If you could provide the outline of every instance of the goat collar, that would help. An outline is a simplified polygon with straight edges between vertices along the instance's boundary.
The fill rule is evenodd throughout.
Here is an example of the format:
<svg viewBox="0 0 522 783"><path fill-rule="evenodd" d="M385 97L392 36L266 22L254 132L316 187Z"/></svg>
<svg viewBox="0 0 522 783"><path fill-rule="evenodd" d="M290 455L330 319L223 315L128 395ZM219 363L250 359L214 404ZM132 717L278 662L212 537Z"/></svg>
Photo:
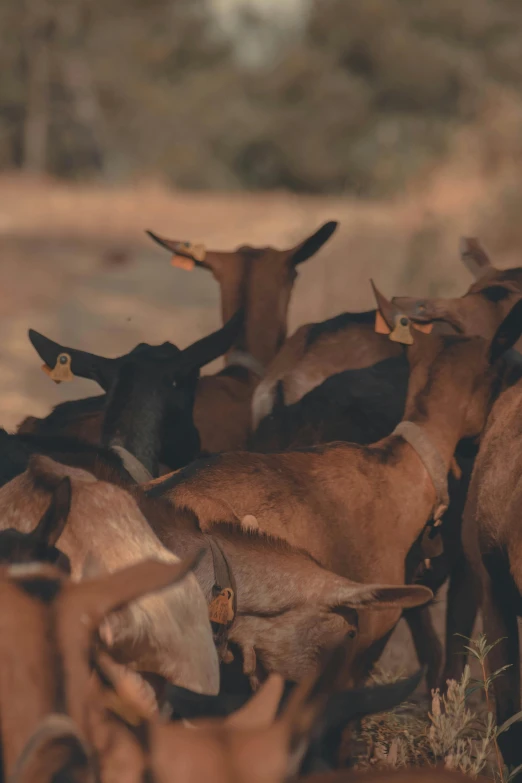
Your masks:
<svg viewBox="0 0 522 783"><path fill-rule="evenodd" d="M212 589L212 599L209 605L209 618L211 622L215 644L221 658L225 660L227 649L227 641L228 631L233 623L237 612L236 587L231 568L221 547L211 536L206 536L212 555L214 574L214 583Z"/></svg>
<svg viewBox="0 0 522 783"><path fill-rule="evenodd" d="M137 484L145 483L149 481L153 478L151 474L139 460L130 452L122 446L117 444L111 445L111 450L117 454L121 459L124 467L131 477L135 480Z"/></svg>
<svg viewBox="0 0 522 783"><path fill-rule="evenodd" d="M232 349L228 354L226 358L226 366L231 367L235 366L242 367L246 369L261 379L265 376L265 369L262 363L258 360L249 352L238 349Z"/></svg>
<svg viewBox="0 0 522 783"><path fill-rule="evenodd" d="M401 436L417 453L428 473L435 489L436 499L432 512L432 517L436 525L440 523L441 518L449 506L448 484L447 479L449 471L440 453L421 427L413 422L405 420L399 423L392 434Z"/></svg>

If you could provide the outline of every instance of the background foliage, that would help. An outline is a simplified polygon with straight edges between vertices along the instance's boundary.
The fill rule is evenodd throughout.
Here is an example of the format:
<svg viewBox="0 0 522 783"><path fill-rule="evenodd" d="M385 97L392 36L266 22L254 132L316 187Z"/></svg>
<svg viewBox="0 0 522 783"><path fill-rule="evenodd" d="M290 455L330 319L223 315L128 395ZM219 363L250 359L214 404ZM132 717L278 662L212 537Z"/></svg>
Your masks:
<svg viewBox="0 0 522 783"><path fill-rule="evenodd" d="M241 36L273 42L268 55L253 65L238 56L238 41L220 34L207 0L4 0L0 5L0 167L44 171L64 177L122 181L159 172L173 185L193 189L286 189L315 193L349 193L371 197L393 194L442 158L458 129L478 123L493 94L506 93L518 104L522 85L522 2L515 0L319 0L303 6L303 24L285 36L270 17L245 12Z"/></svg>

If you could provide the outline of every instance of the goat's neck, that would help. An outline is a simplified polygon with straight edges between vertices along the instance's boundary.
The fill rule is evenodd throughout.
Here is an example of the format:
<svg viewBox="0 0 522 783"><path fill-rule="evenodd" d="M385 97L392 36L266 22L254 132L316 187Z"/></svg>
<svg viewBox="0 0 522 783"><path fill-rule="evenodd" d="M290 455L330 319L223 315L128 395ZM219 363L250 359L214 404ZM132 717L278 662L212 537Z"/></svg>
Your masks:
<svg viewBox="0 0 522 783"><path fill-rule="evenodd" d="M423 390L411 396L409 391L403 419L414 423L421 427L449 469L457 445L460 439L465 436L464 427L467 410L471 397L471 384L467 378L463 378L462 374L457 372L455 377L449 373L443 373L432 383L428 394ZM410 379L410 388L413 383Z"/></svg>
<svg viewBox="0 0 522 783"><path fill-rule="evenodd" d="M159 459L162 443L162 431L166 416L167 406L167 392L137 368L132 368L136 371L118 383L109 395L102 429L104 445L116 444L124 448L137 458L153 477L159 474Z"/></svg>

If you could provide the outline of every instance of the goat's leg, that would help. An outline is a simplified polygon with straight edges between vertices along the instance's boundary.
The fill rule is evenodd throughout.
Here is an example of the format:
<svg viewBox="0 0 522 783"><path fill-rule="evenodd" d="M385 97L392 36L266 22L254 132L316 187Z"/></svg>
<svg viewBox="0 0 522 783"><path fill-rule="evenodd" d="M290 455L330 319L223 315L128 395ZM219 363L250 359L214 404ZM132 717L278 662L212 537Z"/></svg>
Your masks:
<svg viewBox="0 0 522 783"><path fill-rule="evenodd" d="M462 556L450 575L446 612L446 657L444 671L441 679L440 688L444 689L448 679L459 680L463 673L467 658L465 648L472 635L477 613L477 603L475 587L472 572L466 559Z"/></svg>
<svg viewBox="0 0 522 783"><path fill-rule="evenodd" d="M429 607L419 607L404 612L404 617L409 627L417 656L420 664L427 666L426 681L429 690L438 687L443 660L443 651L442 644L436 632Z"/></svg>
<svg viewBox="0 0 522 783"><path fill-rule="evenodd" d="M483 580L482 587L482 605L484 630L488 643L498 642L488 655L487 665L490 673L494 672L505 666L510 666L493 683L496 703L497 721L499 726L520 710L520 682L519 647L517 617L509 597L501 595L494 585ZM518 766L522 761L522 724L518 722L499 736L499 745L505 761L510 766Z"/></svg>

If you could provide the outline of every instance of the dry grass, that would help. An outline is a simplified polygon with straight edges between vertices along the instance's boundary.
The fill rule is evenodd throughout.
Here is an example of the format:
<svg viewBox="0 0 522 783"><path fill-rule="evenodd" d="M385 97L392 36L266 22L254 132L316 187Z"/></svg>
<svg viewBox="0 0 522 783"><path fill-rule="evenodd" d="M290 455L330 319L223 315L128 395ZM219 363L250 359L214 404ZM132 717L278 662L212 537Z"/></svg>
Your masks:
<svg viewBox="0 0 522 783"><path fill-rule="evenodd" d="M503 675L503 669L489 674L487 670L487 658L494 644L488 644L485 635L481 634L467 646L470 658L478 664L479 676L473 679L470 667L466 665L462 678L458 681L450 680L445 694L432 690L430 710L423 704L404 704L390 712L368 717L362 721L359 739L363 749L357 758L356 766L364 770L371 767L396 768L407 766L431 766L443 764L447 769L458 770L474 778L481 775L501 783L510 783L517 771L510 771L504 766L497 742L498 735L509 728L497 727L495 720L491 689L492 682ZM380 671L372 678L378 682L391 681L400 678L384 674ZM475 697L480 693L480 701Z"/></svg>

